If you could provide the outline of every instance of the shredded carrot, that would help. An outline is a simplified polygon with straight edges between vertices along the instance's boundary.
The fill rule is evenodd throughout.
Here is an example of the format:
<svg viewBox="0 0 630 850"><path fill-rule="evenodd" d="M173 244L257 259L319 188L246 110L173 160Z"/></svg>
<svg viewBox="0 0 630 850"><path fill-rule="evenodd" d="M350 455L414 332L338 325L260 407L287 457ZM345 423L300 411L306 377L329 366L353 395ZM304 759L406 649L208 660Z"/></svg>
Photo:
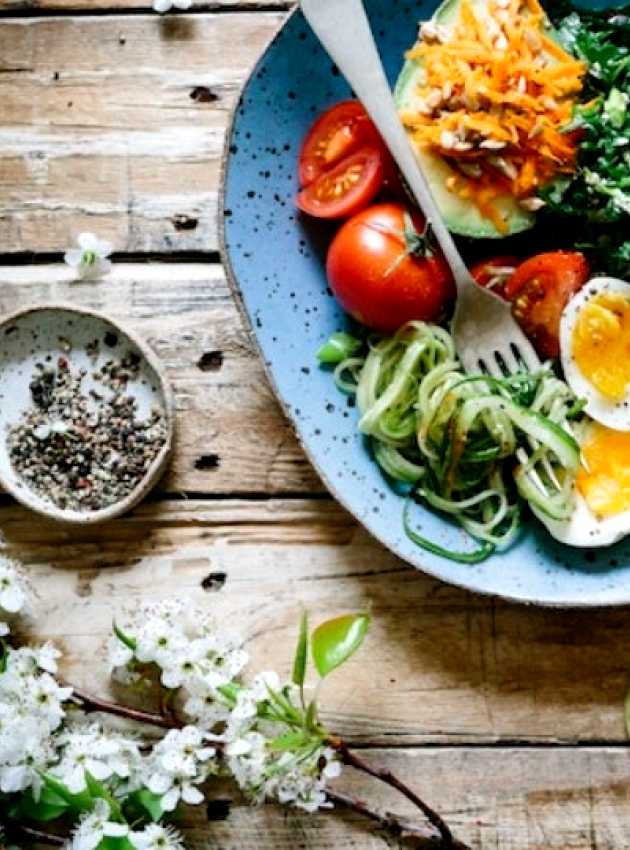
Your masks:
<svg viewBox="0 0 630 850"><path fill-rule="evenodd" d="M507 8L490 0L485 14L469 0L462 0L459 17L445 41L421 41L407 54L408 58L421 64L424 72L417 94L419 107L410 106L400 115L415 144L446 156L453 165L475 162L481 167L481 177L474 180L464 171L449 189L462 197L471 198L482 214L493 222L499 232L507 231L507 224L497 208L497 197L508 192L517 198L529 197L560 173L571 173L575 168L577 141L561 131L570 121L575 101L582 89L586 67L567 53L542 30L547 18L538 0L511 0Z"/></svg>

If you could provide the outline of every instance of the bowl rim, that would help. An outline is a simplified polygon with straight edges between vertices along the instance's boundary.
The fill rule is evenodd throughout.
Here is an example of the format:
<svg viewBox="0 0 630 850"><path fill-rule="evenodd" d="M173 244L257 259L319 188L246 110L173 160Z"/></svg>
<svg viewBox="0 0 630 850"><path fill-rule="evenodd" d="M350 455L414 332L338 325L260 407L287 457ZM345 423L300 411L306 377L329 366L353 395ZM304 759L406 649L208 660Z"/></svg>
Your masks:
<svg viewBox="0 0 630 850"><path fill-rule="evenodd" d="M136 506L153 488L162 476L174 449L175 433L175 405L173 391L162 362L149 344L134 331L102 311L79 306L61 301L49 303L38 303L15 311L0 317L0 334L9 326L32 314L47 312L58 313L64 312L98 320L109 325L133 344L156 375L163 404L167 431L164 444L142 478L125 498L107 507L85 513L61 509L54 505L44 506L45 502L39 497L34 500L28 487L19 488L0 470L0 485L21 504L40 515L64 524L78 526L94 525L116 519Z"/></svg>
<svg viewBox="0 0 630 850"><path fill-rule="evenodd" d="M535 607L553 610L592 610L622 607L630 605L630 584L625 594L616 599L592 600L569 596L565 599L544 598L538 599L502 591L476 587L473 582L466 581L464 570L461 580L443 576L436 568L404 557L381 534L366 526L334 482L327 474L304 441L289 409L279 390L270 364L267 360L246 307L244 295L233 267L227 241L225 212L226 208L227 184L234 134L245 92L267 60L268 56L284 31L296 16L303 17L300 8L296 5L288 13L268 40L258 59L242 84L236 101L232 108L226 132L220 166L220 183L217 215L219 254L229 287L246 330L261 363L276 400L291 427L299 445L329 493L354 519L366 532L388 551L408 566L438 581L476 595L493 599L499 599L526 607Z"/></svg>

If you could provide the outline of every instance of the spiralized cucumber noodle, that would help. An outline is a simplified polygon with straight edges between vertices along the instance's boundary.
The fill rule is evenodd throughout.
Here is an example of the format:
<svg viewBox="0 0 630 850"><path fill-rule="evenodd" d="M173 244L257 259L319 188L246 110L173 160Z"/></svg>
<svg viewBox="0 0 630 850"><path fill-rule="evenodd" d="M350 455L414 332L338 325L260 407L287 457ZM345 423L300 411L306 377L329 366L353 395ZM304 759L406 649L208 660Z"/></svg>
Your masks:
<svg viewBox="0 0 630 850"><path fill-rule="evenodd" d="M340 390L356 395L360 431L370 439L375 460L390 478L406 486L409 496L404 511L404 527L411 540L434 553L463 563L481 562L498 548L508 547L519 531L524 500L554 519L568 519L573 509L575 480L581 456L574 432L583 406L548 366L535 373L524 372L502 379L464 374L457 359L452 337L444 328L415 321L403 327L394 337L369 342L364 356L347 357L335 370L335 381ZM451 517L479 543L473 551L455 552L425 538L412 528L411 510L414 500Z"/></svg>

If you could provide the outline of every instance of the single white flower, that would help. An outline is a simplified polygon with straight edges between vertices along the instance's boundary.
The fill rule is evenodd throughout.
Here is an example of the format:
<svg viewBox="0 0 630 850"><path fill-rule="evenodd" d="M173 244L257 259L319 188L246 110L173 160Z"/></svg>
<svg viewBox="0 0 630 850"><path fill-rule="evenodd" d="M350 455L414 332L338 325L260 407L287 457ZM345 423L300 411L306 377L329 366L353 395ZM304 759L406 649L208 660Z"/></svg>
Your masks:
<svg viewBox="0 0 630 850"><path fill-rule="evenodd" d="M62 780L72 793L79 793L86 788L86 772L100 781L106 780L113 776L127 781L133 773L137 774L140 768L140 754L137 742L118 734L105 732L96 724L84 724L71 727L59 736L59 744L61 751L61 759L51 772Z"/></svg>
<svg viewBox="0 0 630 850"><path fill-rule="evenodd" d="M198 727L188 726L180 730L171 730L154 748L145 768L145 784L153 794L161 795L161 805L166 812L174 810L180 799L195 806L203 801L203 795L196 786L204 781L213 769L214 765L212 760L216 752L214 748L206 746L206 736Z"/></svg>
<svg viewBox="0 0 630 850"><path fill-rule="evenodd" d="M176 830L169 826L163 826L156 824L150 824L141 832L135 832L130 835L132 843L137 850L184 850L184 846L182 837Z"/></svg>
<svg viewBox="0 0 630 850"><path fill-rule="evenodd" d="M134 659L134 651L121 641L116 635L112 635L108 640L107 645L107 652L110 670L113 671L126 666Z"/></svg>
<svg viewBox="0 0 630 850"><path fill-rule="evenodd" d="M129 834L129 827L124 824L113 822L109 820L111 814L109 805L104 799L96 799L93 811L83 817L74 833L71 841L68 846L68 850L95 850L105 838L123 838Z"/></svg>
<svg viewBox="0 0 630 850"><path fill-rule="evenodd" d="M100 239L92 233L80 233L77 239L78 248L71 248L64 254L64 261L77 272L82 279L95 279L111 272L111 263L109 257L113 249L111 243Z"/></svg>
<svg viewBox="0 0 630 850"><path fill-rule="evenodd" d="M57 659L61 656L60 652L52 643L48 642L33 650L34 656L34 660L40 670L53 674L57 673Z"/></svg>
<svg viewBox="0 0 630 850"><path fill-rule="evenodd" d="M173 8L184 10L191 8L193 0L154 0L153 5L153 10L161 14L169 11Z"/></svg>
<svg viewBox="0 0 630 850"><path fill-rule="evenodd" d="M165 812L174 811L180 799L191 805L197 805L203 802L204 796L195 786L204 781L204 777L196 777L192 778L181 774L161 773L156 773L148 779L147 786L151 792L161 797L161 805Z"/></svg>
<svg viewBox="0 0 630 850"><path fill-rule="evenodd" d="M14 614L23 609L27 601L27 593L24 584L19 575L16 566L10 561L3 558L0 561L0 608L10 614Z"/></svg>

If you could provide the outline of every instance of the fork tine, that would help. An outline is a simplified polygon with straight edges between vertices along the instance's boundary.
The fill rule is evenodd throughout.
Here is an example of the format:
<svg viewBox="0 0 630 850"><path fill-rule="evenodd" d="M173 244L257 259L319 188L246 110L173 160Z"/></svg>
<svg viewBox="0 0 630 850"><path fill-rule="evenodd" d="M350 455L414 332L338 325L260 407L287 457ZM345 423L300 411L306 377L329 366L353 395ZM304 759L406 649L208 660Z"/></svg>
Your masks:
<svg viewBox="0 0 630 850"><path fill-rule="evenodd" d="M534 372L538 371L541 367L541 362L533 346L525 336L523 335L522 339L519 339L518 343L514 343L515 348L517 349L518 355L529 371Z"/></svg>
<svg viewBox="0 0 630 850"><path fill-rule="evenodd" d="M499 379L504 378L504 372L499 362L496 357L497 352L493 352L486 360L480 361L483 365L486 371L492 376Z"/></svg>
<svg viewBox="0 0 630 850"><path fill-rule="evenodd" d="M506 349L501 351L501 355L503 359L509 374L516 374L521 368L520 364L517 358L511 348Z"/></svg>

